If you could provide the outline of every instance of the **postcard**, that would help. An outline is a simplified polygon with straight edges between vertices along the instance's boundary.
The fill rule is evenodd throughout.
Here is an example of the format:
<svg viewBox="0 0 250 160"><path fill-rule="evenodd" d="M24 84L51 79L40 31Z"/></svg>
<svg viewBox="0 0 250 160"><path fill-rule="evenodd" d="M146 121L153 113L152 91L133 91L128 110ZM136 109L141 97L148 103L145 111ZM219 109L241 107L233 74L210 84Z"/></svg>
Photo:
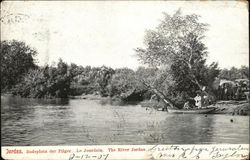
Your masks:
<svg viewBox="0 0 250 160"><path fill-rule="evenodd" d="M1 154L3 159L24 160L112 160L125 159L129 160L172 159L199 159L203 160L220 159L244 160L249 159L249 37L248 2L244 1L2 1L1 6Z"/></svg>

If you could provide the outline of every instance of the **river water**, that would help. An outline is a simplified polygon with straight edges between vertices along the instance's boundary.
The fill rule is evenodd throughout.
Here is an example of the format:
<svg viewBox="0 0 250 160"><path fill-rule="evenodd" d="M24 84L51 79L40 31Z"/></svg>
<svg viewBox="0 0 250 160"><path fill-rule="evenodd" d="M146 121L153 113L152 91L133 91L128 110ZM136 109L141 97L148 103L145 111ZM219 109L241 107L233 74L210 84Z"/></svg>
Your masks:
<svg viewBox="0 0 250 160"><path fill-rule="evenodd" d="M1 96L1 126L2 146L29 146L58 145L74 145L119 144L202 144L225 143L249 143L249 116L215 115L204 115L192 114L194 115L171 114L151 109L147 110L139 105L116 106L106 105L100 105L96 100L86 100L80 99L64 100L56 99L52 100L30 99Z"/></svg>

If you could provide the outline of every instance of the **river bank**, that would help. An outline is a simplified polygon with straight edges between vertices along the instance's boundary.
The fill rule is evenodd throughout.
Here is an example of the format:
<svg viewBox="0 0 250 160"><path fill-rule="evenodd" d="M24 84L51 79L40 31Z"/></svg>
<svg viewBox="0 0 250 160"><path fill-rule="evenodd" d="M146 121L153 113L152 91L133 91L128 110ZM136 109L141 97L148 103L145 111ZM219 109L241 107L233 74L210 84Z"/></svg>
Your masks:
<svg viewBox="0 0 250 160"><path fill-rule="evenodd" d="M83 94L82 95L74 96L69 96L70 99L84 99L93 100L97 100L106 99L106 97L101 97L100 95L96 94L85 94L87 95Z"/></svg>
<svg viewBox="0 0 250 160"><path fill-rule="evenodd" d="M118 98L104 97L101 96L97 94L88 94L84 95L85 94L78 96L69 96L69 99L78 99L93 100L97 100L102 105L113 105L120 106L128 104L138 104L143 107L154 108L154 109L163 108L164 106L164 104L160 102L154 101L145 100L140 102L125 102ZM240 115L246 115L244 116L250 115L249 102L247 101L237 101L232 100L228 101L218 101L214 104L207 107L216 107L216 110L212 113L215 114L221 114ZM11 94L0 94L3 96L11 96Z"/></svg>
<svg viewBox="0 0 250 160"><path fill-rule="evenodd" d="M101 105L107 105L105 104L116 105L125 105L126 103L120 99L119 98L111 97L103 97L97 94L81 94L83 95L75 96L69 96L70 99L78 99L93 100L98 100Z"/></svg>
<svg viewBox="0 0 250 160"><path fill-rule="evenodd" d="M207 107L214 107L218 108L212 113L215 114L222 114L241 115L250 115L249 104L249 102L247 101L237 101L232 100L228 101L218 101L214 104ZM104 104L118 105L122 105L125 103L123 102L117 98L105 97L101 97L100 95L96 95L92 94L90 95L85 95L70 97L73 99L82 99L95 100L99 100L101 104L106 105ZM164 107L164 104L154 101L144 100L144 101L137 103L143 107L155 108L155 109Z"/></svg>
<svg viewBox="0 0 250 160"><path fill-rule="evenodd" d="M219 101L215 104L211 106L213 106L217 108L214 112L214 114L223 114L240 115L250 115L249 104L249 102L245 101Z"/></svg>
<svg viewBox="0 0 250 160"><path fill-rule="evenodd" d="M249 102L247 101L235 101L232 100L228 101L218 101L214 104L207 107L216 107L216 110L212 113L215 114L223 114L240 115L250 115L249 104ZM163 106L165 105L160 102L150 101L144 101L139 104L143 107L155 108L156 109L161 108L165 107Z"/></svg>

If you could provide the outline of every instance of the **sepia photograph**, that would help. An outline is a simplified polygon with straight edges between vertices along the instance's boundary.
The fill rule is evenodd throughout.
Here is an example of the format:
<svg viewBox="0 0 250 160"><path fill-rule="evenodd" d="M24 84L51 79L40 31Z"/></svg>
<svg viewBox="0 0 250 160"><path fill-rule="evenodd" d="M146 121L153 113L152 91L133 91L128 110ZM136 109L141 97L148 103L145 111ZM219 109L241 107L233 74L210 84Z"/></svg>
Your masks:
<svg viewBox="0 0 250 160"><path fill-rule="evenodd" d="M249 37L248 2L239 1L101 1L1 1L1 8L1 124L1 147L28 146L63 146L116 145L193 145L240 144L249 145ZM138 146L130 149L132 151L146 151ZM7 154L18 154L19 150L7 150ZM76 154L71 154L68 160L77 159ZM86 152L102 152L101 149L94 149ZM225 158L238 158L235 153ZM245 147L246 152L249 154L249 147ZM102 159L102 158L92 157L92 159ZM120 148L121 152L127 149Z"/></svg>

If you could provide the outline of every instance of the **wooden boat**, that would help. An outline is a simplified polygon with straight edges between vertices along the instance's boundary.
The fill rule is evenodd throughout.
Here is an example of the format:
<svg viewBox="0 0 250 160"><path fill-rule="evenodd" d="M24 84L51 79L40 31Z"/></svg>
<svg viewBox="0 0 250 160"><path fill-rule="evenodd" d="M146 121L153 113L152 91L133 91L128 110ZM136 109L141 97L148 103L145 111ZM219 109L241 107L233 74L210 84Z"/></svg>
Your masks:
<svg viewBox="0 0 250 160"><path fill-rule="evenodd" d="M194 109L176 109L168 108L168 112L170 113L181 114L205 114L210 113L216 109L216 107L208 107L210 108L206 108L196 109L198 108Z"/></svg>

